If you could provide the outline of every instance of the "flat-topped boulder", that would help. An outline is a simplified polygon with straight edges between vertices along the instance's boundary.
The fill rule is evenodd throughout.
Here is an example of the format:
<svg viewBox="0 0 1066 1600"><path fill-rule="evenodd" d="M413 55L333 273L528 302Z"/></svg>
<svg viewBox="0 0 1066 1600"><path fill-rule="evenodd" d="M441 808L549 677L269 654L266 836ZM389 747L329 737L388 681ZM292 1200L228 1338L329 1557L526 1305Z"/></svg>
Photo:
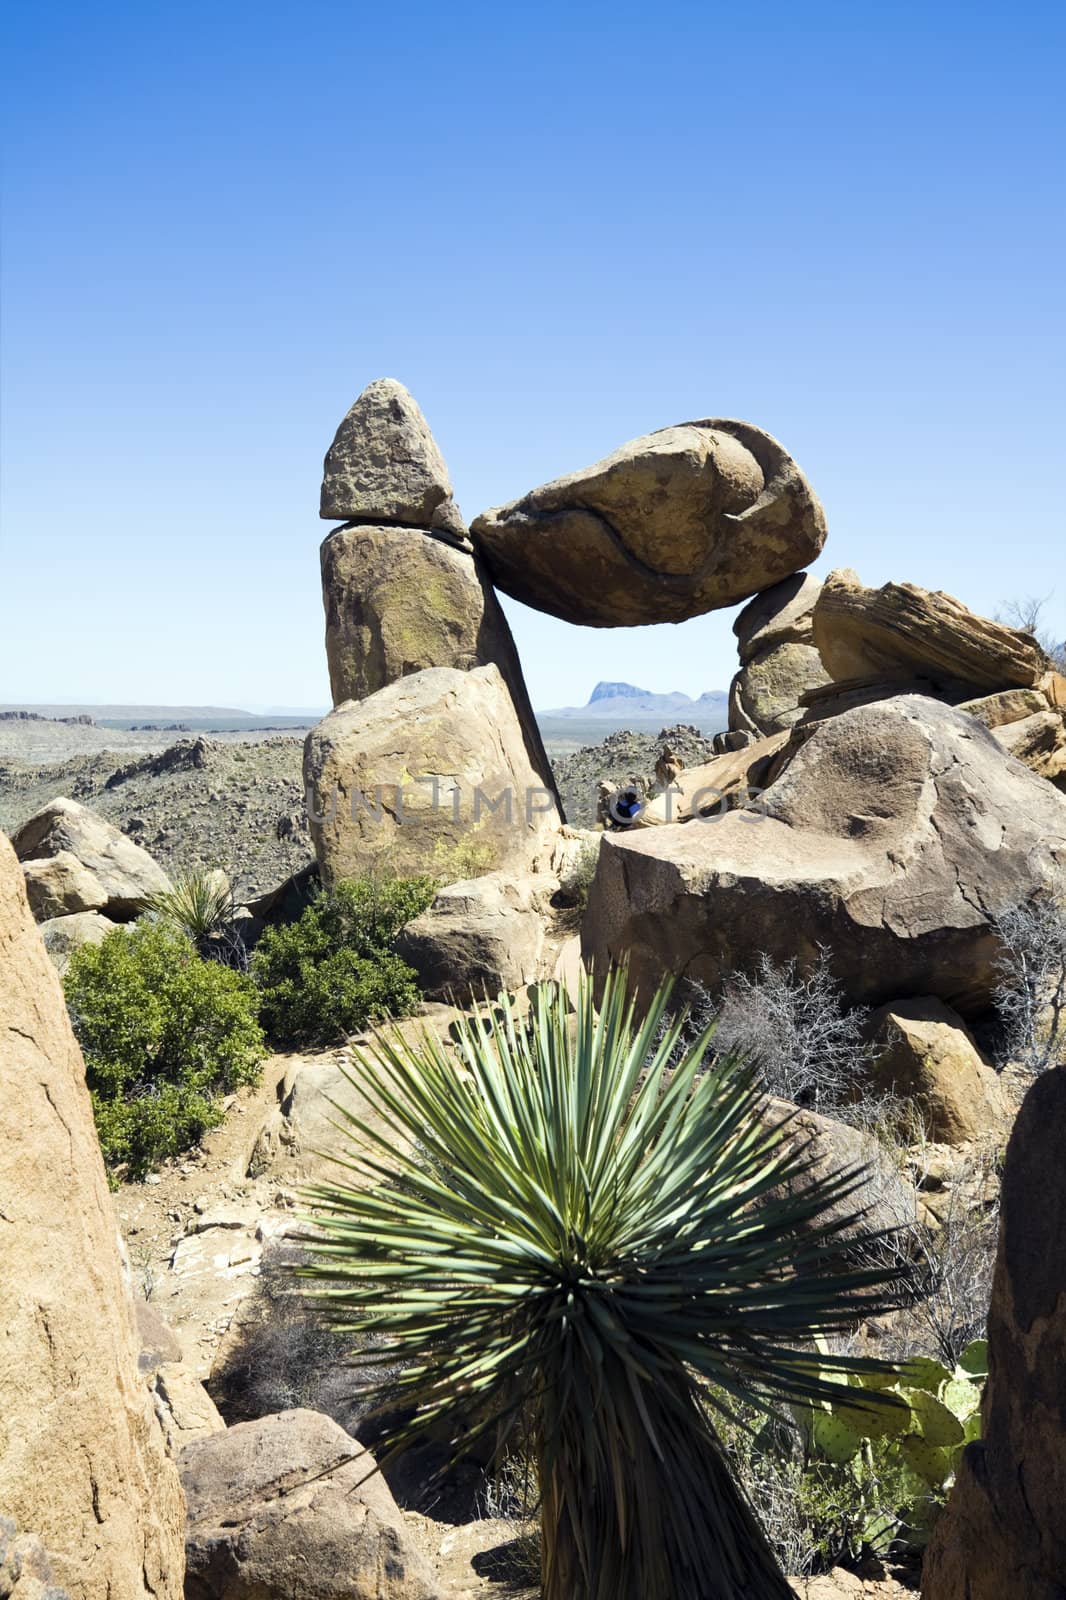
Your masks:
<svg viewBox="0 0 1066 1600"><path fill-rule="evenodd" d="M793 734L793 754L754 810L734 810L723 816L604 837L583 927L583 953L598 965L628 959L634 984L648 993L667 972L699 981L715 992L731 969L753 969L760 956L812 966L822 945L830 949L833 970L851 1001L876 1004L917 994L935 995L966 1015L983 1012L993 1001L999 944L991 919L1037 890L1060 884L1066 871L1066 797L1000 750L992 734L971 717L936 701L910 696L860 707Z"/></svg>
<svg viewBox="0 0 1066 1600"><path fill-rule="evenodd" d="M374 381L361 392L341 423L325 459L320 499L320 517L342 521L383 522L436 530L445 536L465 542L466 529L453 497L447 468L422 412L408 390L395 379L385 378Z"/></svg>
<svg viewBox="0 0 1066 1600"><path fill-rule="evenodd" d="M730 419L707 419L674 425L631 441L594 465L556 480L475 519L470 532L497 586L525 603L574 623L606 627L681 620L733 604L790 576L818 556L827 535L824 514L805 476L780 444L760 428Z"/></svg>

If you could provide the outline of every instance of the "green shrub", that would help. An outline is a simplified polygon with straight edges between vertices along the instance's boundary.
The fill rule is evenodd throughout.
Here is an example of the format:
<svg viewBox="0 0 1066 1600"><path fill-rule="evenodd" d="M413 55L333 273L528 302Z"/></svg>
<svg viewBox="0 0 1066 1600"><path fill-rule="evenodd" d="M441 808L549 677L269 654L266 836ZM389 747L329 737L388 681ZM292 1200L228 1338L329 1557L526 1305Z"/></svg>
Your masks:
<svg viewBox="0 0 1066 1600"><path fill-rule="evenodd" d="M370 877L337 884L332 891L319 893L296 922L266 930L256 950L251 969L261 993L261 1018L269 1034L281 1041L302 1044L329 1044L375 1021L411 1013L420 998L414 972L394 951L395 939L405 924L427 907L436 892L436 881L428 877L389 879Z"/></svg>
<svg viewBox="0 0 1066 1600"><path fill-rule="evenodd" d="M102 1150L109 1165L127 1164L132 1175L137 1176L161 1158L188 1148L219 1119L218 1097L255 1078L264 1040L257 1020L255 987L240 974L199 957L190 939L165 923L142 921L129 928L113 929L98 946L85 945L72 954L64 982L74 1028L82 1048Z"/></svg>

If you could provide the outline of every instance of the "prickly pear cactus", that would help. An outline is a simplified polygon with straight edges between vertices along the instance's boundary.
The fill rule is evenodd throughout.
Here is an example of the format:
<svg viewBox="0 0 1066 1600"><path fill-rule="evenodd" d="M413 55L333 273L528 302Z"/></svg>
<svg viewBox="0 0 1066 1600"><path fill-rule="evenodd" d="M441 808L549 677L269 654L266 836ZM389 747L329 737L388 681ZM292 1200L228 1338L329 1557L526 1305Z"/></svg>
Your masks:
<svg viewBox="0 0 1066 1600"><path fill-rule="evenodd" d="M987 1368L987 1342L979 1339L967 1347L954 1370L930 1358L916 1358L901 1364L895 1376L852 1377L835 1401L794 1407L794 1416L804 1436L809 1456L852 1473L861 1489L866 1474L872 1475L872 1441L882 1442L908 1486L908 1503L897 1508L895 1519L885 1516L884 1508L872 1508L863 1536L869 1548L884 1551L903 1531L911 1545L924 1546L967 1443L980 1437L980 1399Z"/></svg>

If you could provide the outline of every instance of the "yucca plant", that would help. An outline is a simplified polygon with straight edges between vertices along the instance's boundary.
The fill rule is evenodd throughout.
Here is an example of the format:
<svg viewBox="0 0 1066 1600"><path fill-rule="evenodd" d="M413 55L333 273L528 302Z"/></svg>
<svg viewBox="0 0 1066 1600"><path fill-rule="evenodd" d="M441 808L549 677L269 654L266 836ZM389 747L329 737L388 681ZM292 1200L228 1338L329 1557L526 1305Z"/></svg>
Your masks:
<svg viewBox="0 0 1066 1600"><path fill-rule="evenodd" d="M446 1430L457 1449L481 1428L507 1429L521 1415L531 1426L541 1479L543 1600L791 1600L791 1592L721 1453L707 1394L721 1407L752 1399L763 1410L838 1397L831 1373L893 1371L887 1364L812 1352L812 1341L882 1309L896 1269L851 1267L840 1201L857 1187L858 1173L817 1177L807 1155L764 1119L750 1064L732 1057L707 1065L712 1028L686 1048L681 1015L669 1021L667 986L640 1018L627 998L624 974L613 974L596 1004L590 982L580 984L574 1015L561 987L535 986L527 1017L506 997L457 1024L453 1049L427 1034L412 1043L385 1033L356 1058L356 1083L381 1125L339 1113L355 1147L340 1160L351 1177L308 1191L316 1206L310 1274L336 1325L365 1342L355 1361L409 1363L388 1394L415 1414L399 1449L420 1429Z"/></svg>
<svg viewBox="0 0 1066 1600"><path fill-rule="evenodd" d="M219 869L199 869L180 874L175 878L171 889L157 892L147 899L146 908L174 926L191 939L202 952L208 941L229 929L233 923L236 905L227 875Z"/></svg>

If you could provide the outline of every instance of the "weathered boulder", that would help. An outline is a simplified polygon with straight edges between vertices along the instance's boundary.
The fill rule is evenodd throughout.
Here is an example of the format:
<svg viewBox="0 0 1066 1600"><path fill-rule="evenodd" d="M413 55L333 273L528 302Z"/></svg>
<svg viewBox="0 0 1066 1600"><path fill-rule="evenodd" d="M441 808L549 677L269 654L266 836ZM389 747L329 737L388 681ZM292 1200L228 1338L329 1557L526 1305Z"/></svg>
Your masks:
<svg viewBox="0 0 1066 1600"><path fill-rule="evenodd" d="M967 1446L947 1505L936 1526L923 1565L922 1596L928 1600L1059 1600L1066 1590L1066 1286L1066 1066L1058 1066L1039 1077L1026 1094L1010 1139L1003 1172L999 1244L988 1323L989 1374L982 1401L982 1439Z"/></svg>
<svg viewBox="0 0 1066 1600"><path fill-rule="evenodd" d="M417 403L402 384L389 378L374 381L363 390L342 421L325 459L320 501L320 517L345 521L393 523L436 530L463 542L467 531L455 502L446 465Z"/></svg>
<svg viewBox="0 0 1066 1600"><path fill-rule="evenodd" d="M1014 722L999 725L992 730L996 742L1008 753L1043 778L1053 782L1066 775L1066 715L1057 709L1038 712Z"/></svg>
<svg viewBox="0 0 1066 1600"><path fill-rule="evenodd" d="M1032 636L974 614L950 595L909 584L888 583L877 589L864 588L854 572L840 568L826 577L813 612L813 637L826 671L833 680L867 676L906 679L918 676L970 685L973 693L1037 685L1049 666L1043 651Z"/></svg>
<svg viewBox="0 0 1066 1600"><path fill-rule="evenodd" d="M849 1125L777 1098L768 1098L761 1115L766 1126L785 1127L782 1148L790 1153L802 1149L810 1165L807 1171L781 1187L787 1194L801 1193L813 1181L846 1171L863 1173L860 1181L850 1194L839 1197L820 1219L843 1222L861 1212L863 1216L843 1229L840 1237L845 1239L873 1231L901 1229L915 1224L918 1212L917 1192L912 1182L878 1139Z"/></svg>
<svg viewBox="0 0 1066 1600"><path fill-rule="evenodd" d="M76 1600L178 1600L182 1593L182 1495L137 1364L139 1342L80 1053L72 1034L60 984L29 913L21 872L7 840L0 837L0 1091L11 1111L0 1146L0 1216L3 1228L3 1293L0 1304L4 1361L0 1362L0 1505L19 1527L38 1534L50 1553L55 1579Z"/></svg>
<svg viewBox="0 0 1066 1600"><path fill-rule="evenodd" d="M439 1593L428 1567L408 1536L399 1511L369 1452L331 1419L315 1411L293 1410L237 1425L188 1444L181 1453L181 1473L188 1501L186 1600L356 1600L437 1600Z"/></svg>
<svg viewBox="0 0 1066 1600"><path fill-rule="evenodd" d="M554 481L505 506L482 513L470 529L495 584L519 600L571 622L606 627L681 620L732 604L795 573L819 553L827 535L823 510L796 464L770 435L748 424L721 418L682 423L633 440L593 466Z"/></svg>
<svg viewBox="0 0 1066 1600"><path fill-rule="evenodd" d="M878 1049L867 1069L873 1084L913 1102L921 1116L929 1139L954 1146L984 1137L1001 1125L1007 1114L1007 1104L997 1074L981 1055L961 1016L933 996L891 1002L869 1017L869 1032Z"/></svg>
<svg viewBox="0 0 1066 1600"><path fill-rule="evenodd" d="M813 610L821 590L821 582L805 572L798 572L758 594L741 610L733 624L741 665L745 664L770 647L788 643L813 645Z"/></svg>
<svg viewBox="0 0 1066 1600"><path fill-rule="evenodd" d="M531 871L561 823L554 793L534 766L510 694L497 666L489 665L464 672L451 668L431 668L402 678L363 701L344 703L308 734L304 756L304 779L311 807L311 831L322 877L327 886L385 861L395 873L437 872L445 880L500 869Z"/></svg>
<svg viewBox="0 0 1066 1600"><path fill-rule="evenodd" d="M830 947L833 970L851 1001L877 1004L918 993L936 995L968 1016L991 1005L999 945L990 919L1039 887L1061 882L1066 868L1066 798L1003 753L989 732L972 718L930 699L903 697L862 707L793 733L794 754L755 810L735 810L697 822L604 837L583 927L583 951L601 970L608 961L628 958L632 981L646 992L667 972L701 981L714 992L732 968L753 968L762 952L777 962L814 963L821 944Z"/></svg>
<svg viewBox="0 0 1066 1600"><path fill-rule="evenodd" d="M110 823L76 801L63 797L53 800L17 829L10 840L21 863L62 859L60 872L51 880L55 894L62 898L56 883L65 876L72 882L71 856L79 863L86 876L78 875L77 882L87 886L90 874L100 886L93 891L92 905L70 906L71 910L98 909L115 921L131 920L143 909L150 895L172 888L169 878L148 853ZM40 898L45 919L59 914L47 907L53 902ZM48 878L34 878L36 894L43 895L42 882Z"/></svg>
<svg viewBox="0 0 1066 1600"><path fill-rule="evenodd" d="M521 986L539 977L545 945L545 907L535 881L506 872L493 872L478 878L452 883L441 889L428 909L408 924L399 937L397 950L418 974L420 987L428 997L463 1004Z"/></svg>
<svg viewBox="0 0 1066 1600"><path fill-rule="evenodd" d="M341 528L326 538L321 547L322 590L326 617L326 650L334 705L365 698L398 679L432 666L465 670L494 663L505 679L539 772L550 774L507 619L475 555L413 528L361 525Z"/></svg>
<svg viewBox="0 0 1066 1600"><path fill-rule="evenodd" d="M39 929L47 951L58 971L63 974L73 951L85 944L100 944L107 933L120 925L97 912L81 912L49 919L39 923Z"/></svg>
<svg viewBox="0 0 1066 1600"><path fill-rule="evenodd" d="M331 1154L343 1150L345 1138L338 1106L367 1121L374 1118L373 1108L351 1081L345 1061L335 1055L325 1054L307 1058L293 1058L277 1087L278 1103L267 1115L255 1141L247 1169L250 1177L258 1177L268 1172L285 1184L331 1176Z"/></svg>
<svg viewBox="0 0 1066 1600"><path fill-rule="evenodd" d="M1050 703L1046 695L1038 688L1014 688L960 703L959 709L976 718L991 730L1020 721L1050 709Z"/></svg>
<svg viewBox="0 0 1066 1600"><path fill-rule="evenodd" d="M811 644L785 641L768 646L751 657L733 678L729 693L729 719L731 729L749 732L757 738L779 732L800 721L806 709L803 698L808 692L830 682L818 652Z"/></svg>
<svg viewBox="0 0 1066 1600"><path fill-rule="evenodd" d="M55 1586L53 1567L47 1551L39 1538L34 1534L19 1534L12 1520L0 1514L0 1600L71 1600L68 1592Z"/></svg>
<svg viewBox="0 0 1066 1600"><path fill-rule="evenodd" d="M177 1457L186 1444L225 1430L225 1422L205 1386L183 1362L164 1363L152 1376L152 1392L156 1410L170 1456Z"/></svg>
<svg viewBox="0 0 1066 1600"><path fill-rule="evenodd" d="M35 919L40 922L73 914L100 911L108 902L108 895L100 879L68 850L61 850L54 856L23 862L23 872L28 901Z"/></svg>

